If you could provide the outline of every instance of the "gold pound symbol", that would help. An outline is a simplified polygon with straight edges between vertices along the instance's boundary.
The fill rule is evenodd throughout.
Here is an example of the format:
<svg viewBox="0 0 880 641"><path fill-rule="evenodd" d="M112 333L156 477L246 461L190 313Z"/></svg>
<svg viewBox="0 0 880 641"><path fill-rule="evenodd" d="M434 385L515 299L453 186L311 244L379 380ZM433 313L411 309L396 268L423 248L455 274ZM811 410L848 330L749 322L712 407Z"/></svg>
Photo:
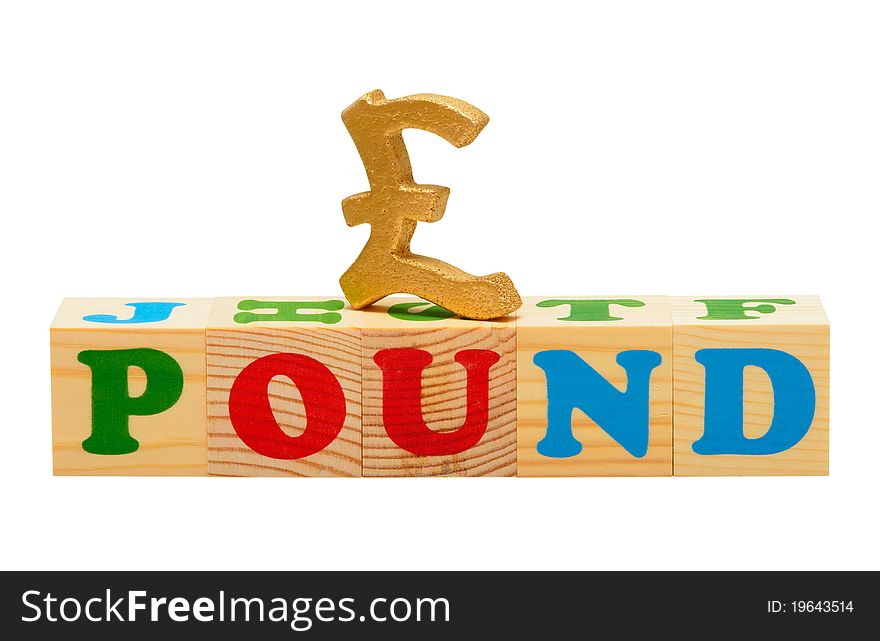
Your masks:
<svg viewBox="0 0 880 641"><path fill-rule="evenodd" d="M438 135L457 147L469 145L488 123L488 116L468 103L454 98L431 94L419 94L391 100L386 99L382 91L376 90L362 96L342 113L342 118L362 159L370 184L370 191L348 197L341 203L348 226L370 223L370 238L358 258L340 279L342 290L353 307L361 309L393 293L409 293L446 308L462 317L485 320L506 316L521 306L522 301L510 278L502 271L480 278L439 260L410 252L410 242L418 222L434 222L443 217L449 194L448 187L415 183L402 131L408 128L422 129Z"/></svg>

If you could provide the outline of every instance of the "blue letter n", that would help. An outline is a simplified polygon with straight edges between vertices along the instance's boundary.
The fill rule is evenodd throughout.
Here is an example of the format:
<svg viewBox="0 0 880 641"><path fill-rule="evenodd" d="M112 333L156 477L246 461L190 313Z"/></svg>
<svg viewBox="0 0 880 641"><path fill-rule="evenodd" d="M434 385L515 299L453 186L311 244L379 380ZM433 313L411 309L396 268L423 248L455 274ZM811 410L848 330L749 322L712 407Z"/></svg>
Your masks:
<svg viewBox="0 0 880 641"><path fill-rule="evenodd" d="M548 407L546 435L537 445L537 451L543 456L561 458L576 456L582 451L582 444L573 437L571 424L572 412L576 407L581 410L629 453L636 458L644 457L647 452L649 435L649 382L652 371L663 361L658 352L643 350L621 351L616 358L617 363L627 371L627 390L622 392L604 378L574 352L569 350L549 350L535 354L533 361L546 374Z"/></svg>

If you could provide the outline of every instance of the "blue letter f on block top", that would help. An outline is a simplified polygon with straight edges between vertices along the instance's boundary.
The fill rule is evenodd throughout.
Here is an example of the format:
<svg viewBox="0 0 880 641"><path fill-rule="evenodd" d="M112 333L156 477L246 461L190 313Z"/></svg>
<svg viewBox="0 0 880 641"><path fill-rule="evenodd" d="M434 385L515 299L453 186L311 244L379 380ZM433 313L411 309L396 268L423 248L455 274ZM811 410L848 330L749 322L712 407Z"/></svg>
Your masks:
<svg viewBox="0 0 880 641"><path fill-rule="evenodd" d="M582 444L573 437L571 423L574 408L580 409L630 454L637 459L647 454L649 439L649 384L651 373L662 361L661 355L654 351L634 350L619 352L615 361L627 371L627 387L624 392L619 390L571 350L548 350L535 354L533 362L546 373L547 385L547 428L545 436L537 445L538 454L554 458L565 458L578 455L582 450Z"/></svg>

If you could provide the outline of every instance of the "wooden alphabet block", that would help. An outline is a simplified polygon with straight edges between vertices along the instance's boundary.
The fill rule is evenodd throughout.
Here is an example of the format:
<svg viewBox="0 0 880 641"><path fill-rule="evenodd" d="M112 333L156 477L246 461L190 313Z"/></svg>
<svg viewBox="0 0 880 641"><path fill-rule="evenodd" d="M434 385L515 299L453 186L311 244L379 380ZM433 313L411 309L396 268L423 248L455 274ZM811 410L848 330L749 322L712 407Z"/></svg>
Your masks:
<svg viewBox="0 0 880 641"><path fill-rule="evenodd" d="M829 351L829 322L817 296L694 297L671 298L674 325L675 475L824 475L828 473Z"/></svg>
<svg viewBox="0 0 880 641"><path fill-rule="evenodd" d="M363 331L363 470L365 476L513 476L516 471L516 439L515 320L511 317L496 321L473 321L455 317L447 310L413 297L396 297L387 299L361 312Z"/></svg>
<svg viewBox="0 0 880 641"><path fill-rule="evenodd" d="M517 456L518 476L670 476L672 472L672 323L665 296L603 297L525 297L523 308L517 312Z"/></svg>
<svg viewBox="0 0 880 641"><path fill-rule="evenodd" d="M205 325L212 303L210 299L64 299L50 329L51 356L54 474L61 475L206 475L206 430Z"/></svg>
<svg viewBox="0 0 880 641"><path fill-rule="evenodd" d="M323 297L253 298L217 298L207 328L208 417L208 474L226 476L361 476L361 336L352 311L341 298Z"/></svg>

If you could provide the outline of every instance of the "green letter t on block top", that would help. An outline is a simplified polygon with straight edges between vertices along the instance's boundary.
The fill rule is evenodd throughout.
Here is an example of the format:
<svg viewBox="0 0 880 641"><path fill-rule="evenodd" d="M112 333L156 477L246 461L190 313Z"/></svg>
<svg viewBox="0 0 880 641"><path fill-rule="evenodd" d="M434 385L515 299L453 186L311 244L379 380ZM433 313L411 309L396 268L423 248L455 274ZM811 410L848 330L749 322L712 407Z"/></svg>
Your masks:
<svg viewBox="0 0 880 641"><path fill-rule="evenodd" d="M548 308L564 305L568 305L570 309L569 315L565 317L560 317L556 320L564 321L595 322L625 320L621 317L613 316L610 311L611 305L633 308L644 307L645 302L632 299L551 299L538 302L537 307Z"/></svg>

